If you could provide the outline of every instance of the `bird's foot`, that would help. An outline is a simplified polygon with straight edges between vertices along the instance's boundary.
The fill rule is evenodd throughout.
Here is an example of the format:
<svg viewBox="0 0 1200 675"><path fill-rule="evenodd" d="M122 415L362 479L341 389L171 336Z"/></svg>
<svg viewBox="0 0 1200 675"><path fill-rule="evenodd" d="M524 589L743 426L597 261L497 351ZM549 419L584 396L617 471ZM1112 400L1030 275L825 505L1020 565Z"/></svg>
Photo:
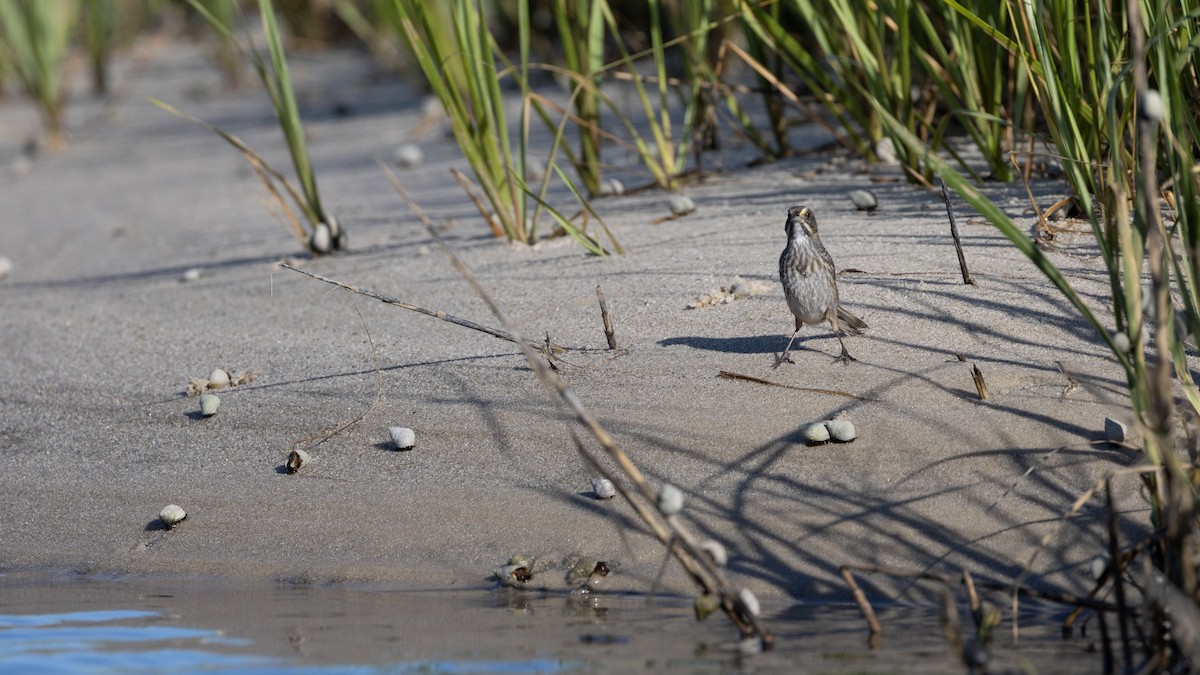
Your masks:
<svg viewBox="0 0 1200 675"><path fill-rule="evenodd" d="M791 356L790 352L786 352L777 358L772 368L776 369L786 362L786 363L795 364L795 362Z"/></svg>
<svg viewBox="0 0 1200 675"><path fill-rule="evenodd" d="M843 349L838 357L835 358L835 362L840 362L844 365L846 365L850 362L857 362L858 360L849 354L847 350Z"/></svg>

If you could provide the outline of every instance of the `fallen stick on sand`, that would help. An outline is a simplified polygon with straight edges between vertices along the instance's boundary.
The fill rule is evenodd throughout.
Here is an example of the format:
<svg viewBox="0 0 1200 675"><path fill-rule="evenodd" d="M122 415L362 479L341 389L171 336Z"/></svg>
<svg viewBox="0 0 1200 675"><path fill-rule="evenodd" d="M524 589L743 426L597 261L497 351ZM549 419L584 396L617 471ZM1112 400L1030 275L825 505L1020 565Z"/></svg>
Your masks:
<svg viewBox="0 0 1200 675"><path fill-rule="evenodd" d="M492 328L440 311L432 310L409 303L356 286L322 276L293 266L287 263L277 263L281 268L291 270L312 278L385 303L437 318L450 323L491 335L500 339L516 343L522 343L549 358L553 355L547 353L559 354L568 351L583 351L578 349L566 348L549 341L542 343L520 339L505 331Z"/></svg>
<svg viewBox="0 0 1200 675"><path fill-rule="evenodd" d="M738 380L808 392L844 397L860 401L869 401L873 400L842 391L808 387L804 387L785 384L754 376L735 373L730 371L720 370L718 377L725 379Z"/></svg>

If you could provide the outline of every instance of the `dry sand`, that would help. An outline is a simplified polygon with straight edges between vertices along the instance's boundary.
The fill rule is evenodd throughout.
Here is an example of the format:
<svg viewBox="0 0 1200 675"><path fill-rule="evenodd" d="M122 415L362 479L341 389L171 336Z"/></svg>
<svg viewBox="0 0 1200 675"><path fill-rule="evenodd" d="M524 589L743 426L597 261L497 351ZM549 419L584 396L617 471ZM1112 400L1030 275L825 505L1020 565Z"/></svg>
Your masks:
<svg viewBox="0 0 1200 675"><path fill-rule="evenodd" d="M664 555L625 504L592 500L589 476L554 406L511 343L341 291L272 265L301 248L265 207L266 197L240 157L208 132L156 109L144 97L158 97L240 136L280 167L291 167L262 92L222 93L218 76L200 51L181 44L136 73L123 63L124 96L108 107L78 95L72 108L73 143L65 153L38 159L27 177L0 176L0 253L15 264L0 291L0 568L375 582L414 587L475 586L518 550L550 564L580 553L619 563L615 587L649 591ZM686 518L698 531L726 543L735 583L783 599L846 598L836 571L842 563L877 563L1011 580L1035 554L1031 584L1080 592L1091 585L1087 567L1103 540L1103 502L1092 500L1064 525L1059 519L1097 479L1137 458L1103 443L1103 417L1128 415L1123 374L1093 333L1042 276L992 228L958 205L966 255L978 285L961 284L940 195L894 180L900 174L813 151L773 165L742 169L750 151L733 143L722 156L726 169L687 189L697 212L666 223L667 194L654 190L594 203L627 250L626 256L596 259L565 239L517 249L492 238L446 169L465 166L453 142L436 133L423 139L427 164L399 175L524 333L574 346L604 347L594 288L603 283L623 352L568 354L565 379L654 482L672 481L687 493ZM419 98L357 55L336 52L293 60L323 197L350 230L350 254L300 261L300 267L423 306L497 326L398 198L373 160L409 138L421 118ZM826 327L806 330L794 363L771 369L792 328L776 275L786 210L802 202L817 211L825 244L842 269L842 301L871 327L848 344L858 363L836 364L837 342ZM1109 290L1088 237L1067 237L1053 258L1092 305L1102 311ZM376 398L376 372L364 322L377 350L383 401L365 421L311 450L314 461L293 477L280 471L292 441L357 416ZM223 392L219 414L204 420L184 387L218 366L259 371L256 382ZM0 161L12 162L37 121L25 104L10 97L0 108ZM853 444L806 447L802 426L844 412L860 434ZM763 296L689 310L690 301L737 278L768 284ZM721 370L854 394L865 401L719 378ZM1034 222L1020 186L984 186L1025 224ZM1118 495L1135 528L1148 520L1134 478L1123 478ZM172 533L156 529L157 511L168 502L183 505L189 518ZM389 449L386 427L415 428L419 445L405 454ZM847 194L861 187L875 190L881 206L872 216L854 211ZM673 563L659 587L688 592L690 583ZM981 368L992 398L977 400L970 365ZM818 129L798 129L796 143L813 148L825 141ZM1063 194L1062 184L1036 185L1042 196ZM190 267L204 271L198 282L179 281ZM889 593L907 584L872 578ZM1069 391L1059 361L1080 385Z"/></svg>

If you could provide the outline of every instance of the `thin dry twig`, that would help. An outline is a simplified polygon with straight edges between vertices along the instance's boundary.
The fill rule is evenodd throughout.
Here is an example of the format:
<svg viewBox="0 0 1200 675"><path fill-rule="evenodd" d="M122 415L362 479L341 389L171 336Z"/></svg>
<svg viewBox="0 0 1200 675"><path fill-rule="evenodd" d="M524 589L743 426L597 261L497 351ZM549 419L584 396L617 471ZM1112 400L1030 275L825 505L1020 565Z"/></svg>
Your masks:
<svg viewBox="0 0 1200 675"><path fill-rule="evenodd" d="M1038 239L1052 239L1055 233L1049 224L1046 215L1038 205L1029 185L1028 175L1018 165L1015 152L1009 152L1010 160L1022 177L1022 181L1033 209L1037 215L1038 219Z"/></svg>
<svg viewBox="0 0 1200 675"><path fill-rule="evenodd" d="M848 398L860 401L873 401L874 399L866 398L842 391L808 387L803 387L785 384L754 376L736 373L730 371L720 370L718 376L723 379L740 380L760 384L808 392Z"/></svg>
<svg viewBox="0 0 1200 675"><path fill-rule="evenodd" d="M615 332L607 306L606 299L601 285L599 283L596 288L601 315L604 328L604 332L608 346L610 350L616 350L618 347L615 336Z"/></svg>
<svg viewBox="0 0 1200 675"><path fill-rule="evenodd" d="M947 186L944 180L941 180L941 187L942 195L946 206L950 227L951 234L956 251L960 268L962 278L964 284L974 285L976 284L968 269L951 203Z"/></svg>
<svg viewBox="0 0 1200 675"><path fill-rule="evenodd" d="M286 263L278 263L281 268L291 270L312 278L388 304L429 316L460 326L488 334L500 339L516 343L524 343L547 358L552 358L554 354L559 354L568 351L584 351L579 348L570 348L551 343L549 349L542 343L522 340L505 331L496 329L440 311L428 309L368 290L355 285L349 284L298 268Z"/></svg>
<svg viewBox="0 0 1200 675"><path fill-rule="evenodd" d="M360 309L351 295L351 303L359 319L371 350L372 364L375 370L376 378L376 393L374 401L365 411L356 417L337 426L330 430L322 430L298 439L292 443L289 449L289 456L306 447L310 448L320 444L367 418L378 406L382 400L383 385L382 380L382 372L379 366L378 351ZM295 473L290 466L289 473ZM300 465L296 465L297 470Z"/></svg>
<svg viewBox="0 0 1200 675"><path fill-rule="evenodd" d="M577 420L587 428L642 496L642 500L636 499L618 480L613 480L614 485L661 542L669 549L685 570L706 592L720 597L722 609L744 637L756 637L765 649L773 644L773 636L743 602L713 560L700 550L696 541L677 518L665 519L648 505L656 502L655 492L640 470L600 423L583 405L575 393L547 366L537 358L536 346L523 339L514 338L514 342L521 347L531 368L540 381L554 394L554 401L559 408L568 407ZM517 333L506 316L471 271L442 240L428 216L406 191L390 168L380 163L394 187L412 211L421 219L429 233L461 276L473 287L478 295L510 334ZM596 461L591 464L603 473L603 467Z"/></svg>

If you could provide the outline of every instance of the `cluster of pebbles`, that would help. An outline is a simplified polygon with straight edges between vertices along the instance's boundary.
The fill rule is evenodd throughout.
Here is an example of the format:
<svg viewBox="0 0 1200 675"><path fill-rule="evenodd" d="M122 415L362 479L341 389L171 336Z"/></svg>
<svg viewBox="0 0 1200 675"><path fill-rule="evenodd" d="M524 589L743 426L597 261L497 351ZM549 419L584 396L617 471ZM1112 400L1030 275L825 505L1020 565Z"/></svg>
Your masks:
<svg viewBox="0 0 1200 675"><path fill-rule="evenodd" d="M231 374L228 370L221 368L215 368L210 374L208 378L196 378L189 380L186 390L187 396L199 396L209 391L222 389L251 383L258 377L258 373L254 371L236 371Z"/></svg>
<svg viewBox="0 0 1200 675"><path fill-rule="evenodd" d="M699 296L692 302L687 305L687 309L698 309L711 306L731 303L738 300L771 292L773 284L756 280L747 281L736 276L731 284L719 287Z"/></svg>

